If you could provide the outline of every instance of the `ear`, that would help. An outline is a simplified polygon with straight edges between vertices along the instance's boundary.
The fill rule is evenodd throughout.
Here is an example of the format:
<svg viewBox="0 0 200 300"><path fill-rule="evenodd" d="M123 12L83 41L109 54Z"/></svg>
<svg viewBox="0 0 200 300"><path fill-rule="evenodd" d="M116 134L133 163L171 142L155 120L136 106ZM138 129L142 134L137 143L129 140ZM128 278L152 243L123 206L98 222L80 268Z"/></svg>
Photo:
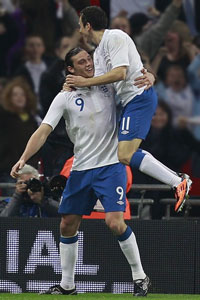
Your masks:
<svg viewBox="0 0 200 300"><path fill-rule="evenodd" d="M73 74L75 73L73 72L75 72L73 67L69 66L67 67L67 71Z"/></svg>
<svg viewBox="0 0 200 300"><path fill-rule="evenodd" d="M91 31L92 27L91 24L87 22L85 27L88 32Z"/></svg>

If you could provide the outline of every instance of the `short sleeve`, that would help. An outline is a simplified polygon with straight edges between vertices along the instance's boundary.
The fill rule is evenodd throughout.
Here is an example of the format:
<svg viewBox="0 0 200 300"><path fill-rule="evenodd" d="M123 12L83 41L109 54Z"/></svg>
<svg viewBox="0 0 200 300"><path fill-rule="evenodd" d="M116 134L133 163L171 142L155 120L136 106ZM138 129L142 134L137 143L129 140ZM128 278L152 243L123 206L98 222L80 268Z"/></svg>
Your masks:
<svg viewBox="0 0 200 300"><path fill-rule="evenodd" d="M65 96L65 92L61 93L59 93L54 99L47 113L42 122L42 123L50 125L53 129L55 128L63 115L65 108L65 101L66 103Z"/></svg>
<svg viewBox="0 0 200 300"><path fill-rule="evenodd" d="M109 37L108 41L107 42L107 50L110 56L111 64L112 64L112 68L115 68L121 66L129 66L128 47L128 45L127 40L125 35L121 35L117 33L112 33Z"/></svg>

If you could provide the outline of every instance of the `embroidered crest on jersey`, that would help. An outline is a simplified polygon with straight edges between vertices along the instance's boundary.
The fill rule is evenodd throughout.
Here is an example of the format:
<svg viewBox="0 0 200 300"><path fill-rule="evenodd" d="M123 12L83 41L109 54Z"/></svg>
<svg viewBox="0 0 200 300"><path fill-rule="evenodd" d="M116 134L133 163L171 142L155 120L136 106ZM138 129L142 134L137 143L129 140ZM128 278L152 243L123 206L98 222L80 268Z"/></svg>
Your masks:
<svg viewBox="0 0 200 300"><path fill-rule="evenodd" d="M110 97L110 95L111 95L109 90L107 86L106 85L102 85L101 87L100 85L100 88L104 95L104 97Z"/></svg>

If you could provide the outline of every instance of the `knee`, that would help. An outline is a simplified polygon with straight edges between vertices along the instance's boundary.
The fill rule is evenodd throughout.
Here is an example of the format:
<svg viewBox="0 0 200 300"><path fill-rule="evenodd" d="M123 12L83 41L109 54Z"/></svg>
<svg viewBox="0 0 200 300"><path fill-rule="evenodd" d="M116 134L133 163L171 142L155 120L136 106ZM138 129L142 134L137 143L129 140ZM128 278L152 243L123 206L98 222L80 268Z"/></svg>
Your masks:
<svg viewBox="0 0 200 300"><path fill-rule="evenodd" d="M123 233L125 230L126 226L124 222L116 220L117 219L108 219L110 220L106 220L106 223L109 228L115 235L119 235L123 234Z"/></svg>
<svg viewBox="0 0 200 300"><path fill-rule="evenodd" d="M64 217L62 217L60 225L60 231L61 235L66 237L70 236L74 236L76 233L79 227L79 223L75 219L68 217L70 218Z"/></svg>

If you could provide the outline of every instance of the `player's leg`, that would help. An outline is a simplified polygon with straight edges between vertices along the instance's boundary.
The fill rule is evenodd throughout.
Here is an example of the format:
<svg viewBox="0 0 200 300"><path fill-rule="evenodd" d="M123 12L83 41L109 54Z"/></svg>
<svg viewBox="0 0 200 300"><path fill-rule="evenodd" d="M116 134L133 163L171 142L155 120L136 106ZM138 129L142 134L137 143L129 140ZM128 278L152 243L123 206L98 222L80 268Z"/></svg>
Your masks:
<svg viewBox="0 0 200 300"><path fill-rule="evenodd" d="M140 256L135 236L130 227L125 224L123 217L123 212L125 211L126 201L126 171L125 167L121 164L116 164L105 167L97 169L97 174L94 178L94 182L93 187L105 210L106 216L105 220L107 225L111 230L117 237L121 248L131 267L134 284L135 295L140 295L147 294L148 289L148 285L149 280L144 271L141 263ZM145 290L143 289L145 284L146 284Z"/></svg>
<svg viewBox="0 0 200 300"><path fill-rule="evenodd" d="M191 181L187 175L180 177L176 173L165 166L156 159L149 153L138 148L144 138L145 139L150 127L152 118L156 108L157 99L153 89L150 89L129 103L125 108L121 119L119 135L118 157L121 162L131 166L132 170L137 169L146 174L158 180L175 188L175 195L177 199L175 210L179 211L183 205L191 186Z"/></svg>
<svg viewBox="0 0 200 300"><path fill-rule="evenodd" d="M140 144L143 141L140 139L134 139L130 141L121 141L119 142L118 151L118 155L119 159L123 164L130 165L132 169L132 170L137 169L146 174L160 181L173 187L174 187L178 186L181 182L181 178L177 175L177 173L171 170L165 166L156 159L149 153L146 151L141 150L143 149L138 148Z"/></svg>
<svg viewBox="0 0 200 300"><path fill-rule="evenodd" d="M82 215L91 213L92 209L96 202L96 196L94 196L91 190L90 183L92 176L90 169L89 171L81 171L79 172L75 171L71 173L66 185L59 208L59 212L62 216L60 226L60 253L61 259L62 279L60 285L58 285L51 287L46 291L40 294L54 294L75 295L77 294L75 285L74 281L74 277L75 267L78 256L78 230L82 219Z"/></svg>
<svg viewBox="0 0 200 300"><path fill-rule="evenodd" d="M74 275L76 262L78 257L78 230L81 222L82 216L78 215L63 215L61 220L60 227L60 253L61 261L62 277L60 285L64 290L71 290L75 289Z"/></svg>
<svg viewBox="0 0 200 300"><path fill-rule="evenodd" d="M52 286L47 290L40 293L41 294L49 294L72 295L77 295L74 279L75 275L75 268L78 256L78 230L81 222L82 216L78 215L62 215L60 226L60 245L59 243L60 249L60 256L61 262L62 276L61 283L57 285Z"/></svg>
<svg viewBox="0 0 200 300"><path fill-rule="evenodd" d="M117 238L122 251L124 254L131 268L133 280L142 279L146 278L146 274L145 274L142 266L138 247L135 236L131 228L125 224L123 217L123 212L107 212L106 215L105 220L107 225Z"/></svg>
<svg viewBox="0 0 200 300"><path fill-rule="evenodd" d="M135 235L130 227L125 224L123 217L123 212L107 212L105 221L107 225L110 229L117 237L119 245L129 264L131 269L134 286L134 296L146 296L150 285L150 281L148 276L146 276L141 263L140 255Z"/></svg>

